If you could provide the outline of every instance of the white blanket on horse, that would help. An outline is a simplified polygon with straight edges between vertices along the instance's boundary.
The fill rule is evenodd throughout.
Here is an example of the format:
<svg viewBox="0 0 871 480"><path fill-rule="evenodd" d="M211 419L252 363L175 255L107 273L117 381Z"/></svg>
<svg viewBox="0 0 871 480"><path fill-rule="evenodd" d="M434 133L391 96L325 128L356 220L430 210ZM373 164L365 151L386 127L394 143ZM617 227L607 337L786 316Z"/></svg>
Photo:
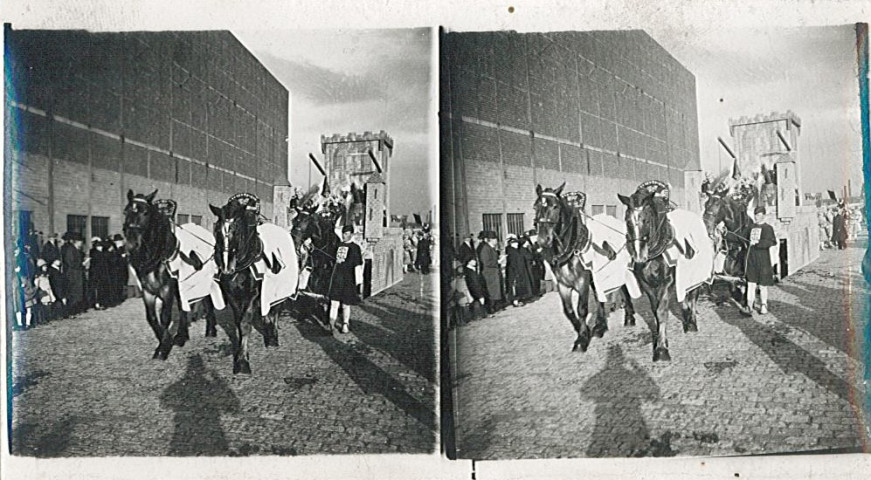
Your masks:
<svg viewBox="0 0 871 480"><path fill-rule="evenodd" d="M675 289L678 302L683 302L688 291L701 284L711 281L714 265L714 249L702 219L698 214L687 210L677 209L666 214L674 230L675 236L675 242L665 250L665 255L669 265L676 265ZM685 251L687 243L695 251L694 256L690 259L686 257Z"/></svg>
<svg viewBox="0 0 871 480"><path fill-rule="evenodd" d="M183 311L190 312L192 304L209 295L216 310L222 310L225 305L220 287L215 277L218 269L214 259L214 237L208 230L194 223L189 223L182 225L176 226L174 232L178 242L178 251L168 263L171 274L177 278L179 290L180 304ZM194 266L184 260L182 255L190 257L193 252L203 264L201 270L196 270Z"/></svg>
<svg viewBox="0 0 871 480"><path fill-rule="evenodd" d="M586 251L581 253L580 257L585 267L591 270L598 302L607 302L607 294L621 287L626 285L631 297L638 298L641 294L637 281L631 269L631 257L628 250L624 248L626 240L625 236L626 228L625 222L606 214L599 214L589 218L586 224L591 236L591 244ZM593 248L593 244L600 249L605 241L618 254L614 260L609 260L607 256Z"/></svg>
<svg viewBox="0 0 871 480"><path fill-rule="evenodd" d="M270 311L271 307L296 294L299 277L299 269L296 250L290 232L274 224L264 223L257 227L258 234L263 244L263 255L251 267L258 278L262 278L261 293L261 315L266 316ZM272 272L275 261L281 266L277 274Z"/></svg>

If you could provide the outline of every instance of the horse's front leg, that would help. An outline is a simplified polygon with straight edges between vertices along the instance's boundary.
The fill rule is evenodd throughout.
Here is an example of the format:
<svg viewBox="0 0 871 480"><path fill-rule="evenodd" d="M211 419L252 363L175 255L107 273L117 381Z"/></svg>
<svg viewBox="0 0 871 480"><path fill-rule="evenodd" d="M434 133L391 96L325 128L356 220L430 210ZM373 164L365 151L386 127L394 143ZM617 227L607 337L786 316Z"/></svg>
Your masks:
<svg viewBox="0 0 871 480"><path fill-rule="evenodd" d="M234 366L233 373L251 374L249 359L248 342L252 328L253 314L253 308L257 308L249 303L248 305L244 305L241 312L235 312L235 322L237 331L238 347L234 356Z"/></svg>
<svg viewBox="0 0 871 480"><path fill-rule="evenodd" d="M636 321L635 314L634 305L632 301L627 287L625 285L620 289L624 299L624 326L635 326Z"/></svg>
<svg viewBox="0 0 871 480"><path fill-rule="evenodd" d="M598 307L596 315L596 321L592 329L592 335L598 338L602 338L608 329L607 323L606 308L604 302L599 302L597 297L596 305ZM589 293L592 291L593 295L596 295L595 287L590 280L587 282L588 288L583 288L588 293L585 295L581 293L579 300L579 312L588 306ZM588 279L591 275L585 272L585 275Z"/></svg>
<svg viewBox="0 0 871 480"><path fill-rule="evenodd" d="M585 352L590 342L591 336L590 330L586 322L586 318L580 319L576 313L573 303L572 294L574 290L570 287L558 283L558 290L562 303L564 314L571 323L573 327L578 334L578 336L573 346L573 351L578 351ZM587 313L585 308L584 314Z"/></svg>
<svg viewBox="0 0 871 480"><path fill-rule="evenodd" d="M202 309L203 308L205 312L206 322L206 328L205 337L216 337L217 335L216 322L217 324L214 305L209 297L203 299Z"/></svg>
<svg viewBox="0 0 871 480"><path fill-rule="evenodd" d="M669 297L670 289L674 281L673 276L669 276L668 278L663 280L663 284L656 288L652 292L656 299L651 298L651 305L653 308L657 330L656 336L653 343L654 352L653 355L653 361L669 361L671 360L668 348L667 329L667 323L669 312Z"/></svg>
<svg viewBox="0 0 871 480"><path fill-rule="evenodd" d="M698 330L695 313L696 306L701 287L698 287L687 293L685 300L681 303L682 313L682 321L684 333L691 332L697 332Z"/></svg>
<svg viewBox="0 0 871 480"><path fill-rule="evenodd" d="M178 310L179 314L175 326L174 345L181 347L183 347L189 339L189 329L190 319L194 312L185 312L182 307L180 298L177 298L179 307Z"/></svg>
<svg viewBox="0 0 871 480"><path fill-rule="evenodd" d="M147 291L143 291L143 301L146 311L146 318L156 337L159 343L162 341L163 333L161 325L157 317L157 297ZM159 355L160 347L158 346L153 355L152 359L158 359Z"/></svg>
<svg viewBox="0 0 871 480"><path fill-rule="evenodd" d="M277 322L279 314L279 306L277 305L271 309L269 314L264 317L264 343L266 347L272 347L270 346L279 347L279 342L277 328Z"/></svg>
<svg viewBox="0 0 871 480"><path fill-rule="evenodd" d="M159 345L153 357L164 361L168 356L173 346L175 333L171 330L173 298L171 295L164 299L160 299L160 326L162 331L162 335Z"/></svg>

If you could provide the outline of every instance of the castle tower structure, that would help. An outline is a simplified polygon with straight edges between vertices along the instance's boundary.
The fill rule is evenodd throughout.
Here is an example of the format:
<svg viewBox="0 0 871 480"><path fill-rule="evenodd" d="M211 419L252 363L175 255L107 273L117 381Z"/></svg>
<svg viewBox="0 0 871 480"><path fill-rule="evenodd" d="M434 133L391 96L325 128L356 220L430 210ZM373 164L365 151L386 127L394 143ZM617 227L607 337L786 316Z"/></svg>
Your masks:
<svg viewBox="0 0 871 480"><path fill-rule="evenodd" d="M329 136L321 135L321 148L325 158L325 168L330 189L334 192L350 188L352 182L361 190L373 174L380 173L381 178L385 184L389 186L389 168L394 146L393 139L383 130L377 133L366 131L362 134L352 133L345 135L336 134ZM385 189L383 201L383 205L389 209L389 189ZM381 172L377 171L380 166ZM372 156L376 157L374 162Z"/></svg>
<svg viewBox="0 0 871 480"><path fill-rule="evenodd" d="M792 207L799 206L803 197L801 189L801 170L798 147L801 125L801 119L790 110L785 113L775 112L765 115L760 114L753 117L741 117L737 119L730 119L729 125L739 170L742 176L759 180L760 186L764 184L763 172L776 172L777 182L778 217L791 216Z"/></svg>

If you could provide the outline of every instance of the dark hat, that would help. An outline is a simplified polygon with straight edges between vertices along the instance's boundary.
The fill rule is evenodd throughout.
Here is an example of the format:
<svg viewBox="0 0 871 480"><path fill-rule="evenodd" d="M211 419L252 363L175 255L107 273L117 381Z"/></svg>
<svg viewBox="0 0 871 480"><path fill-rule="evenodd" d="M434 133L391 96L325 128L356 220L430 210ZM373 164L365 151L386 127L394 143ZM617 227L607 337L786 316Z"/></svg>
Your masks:
<svg viewBox="0 0 871 480"><path fill-rule="evenodd" d="M71 233L70 232L66 232L62 235L61 239L65 241L68 241L70 238Z"/></svg>
<svg viewBox="0 0 871 480"><path fill-rule="evenodd" d="M344 225L342 229L342 233L353 233L354 229L355 228L351 225Z"/></svg>
<svg viewBox="0 0 871 480"><path fill-rule="evenodd" d="M526 231L524 235L527 237L529 237L537 235L537 231L535 229L531 229L527 231Z"/></svg>
<svg viewBox="0 0 871 480"><path fill-rule="evenodd" d="M766 214L766 210L764 206L757 206L754 210L754 215L761 213L762 214Z"/></svg>
<svg viewBox="0 0 871 480"><path fill-rule="evenodd" d="M486 239L487 231L482 230L478 235L478 238L484 240L482 239Z"/></svg>
<svg viewBox="0 0 871 480"><path fill-rule="evenodd" d="M124 239L124 237L120 234L115 234L112 239L114 241L123 241Z"/></svg>

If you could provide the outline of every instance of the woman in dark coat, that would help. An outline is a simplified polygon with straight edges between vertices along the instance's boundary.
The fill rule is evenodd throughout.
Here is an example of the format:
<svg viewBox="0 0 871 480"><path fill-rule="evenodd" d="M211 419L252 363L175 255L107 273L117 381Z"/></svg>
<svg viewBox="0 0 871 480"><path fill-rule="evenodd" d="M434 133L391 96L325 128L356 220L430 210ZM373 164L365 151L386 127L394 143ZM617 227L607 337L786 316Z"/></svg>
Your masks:
<svg viewBox="0 0 871 480"><path fill-rule="evenodd" d="M515 237L508 239L508 244L506 248L507 261L506 268L506 293L510 301L515 307L528 300L532 295L532 273L529 258L520 247L519 240Z"/></svg>
<svg viewBox="0 0 871 480"><path fill-rule="evenodd" d="M85 279L84 262L84 256L81 250L82 240L78 234L72 233L69 237L69 241L62 246L61 252L63 272L66 278L67 290L67 306L69 314L75 314L84 310Z"/></svg>
<svg viewBox="0 0 871 480"><path fill-rule="evenodd" d="M486 293L486 305L490 313L497 311L503 299L502 287L501 268L499 261L499 257L495 247L497 243L495 232L484 232L485 239L479 247L478 252L480 273L483 281Z"/></svg>
<svg viewBox="0 0 871 480"><path fill-rule="evenodd" d="M110 302L111 275L112 271L110 253L106 251L105 242L99 237L92 238L92 248L90 252L89 277L89 285L94 306L97 310L105 309Z"/></svg>
<svg viewBox="0 0 871 480"><path fill-rule="evenodd" d="M431 263L431 240L428 227L425 227L423 232L418 240L415 265L419 272L423 274L428 274Z"/></svg>
<svg viewBox="0 0 871 480"><path fill-rule="evenodd" d="M342 228L342 241L337 248L336 261L329 290L330 306L330 324L335 325L344 333L348 333L351 310L349 306L361 303L356 284L356 267L363 264L361 248L352 241L353 226L347 225ZM343 316L342 323L337 325L338 313L341 308Z"/></svg>
<svg viewBox="0 0 871 480"><path fill-rule="evenodd" d="M832 242L837 245L838 249L845 249L848 236L846 210L841 205L833 221Z"/></svg>
<svg viewBox="0 0 871 480"><path fill-rule="evenodd" d="M773 271L769 247L776 245L777 241L772 227L765 222L765 208L760 206L754 210L754 224L750 225L744 234L750 241L750 246L747 254L745 274L747 285L747 310L743 313L751 315L755 301L756 286L760 287L761 314L768 314L767 299L767 287L773 285Z"/></svg>

